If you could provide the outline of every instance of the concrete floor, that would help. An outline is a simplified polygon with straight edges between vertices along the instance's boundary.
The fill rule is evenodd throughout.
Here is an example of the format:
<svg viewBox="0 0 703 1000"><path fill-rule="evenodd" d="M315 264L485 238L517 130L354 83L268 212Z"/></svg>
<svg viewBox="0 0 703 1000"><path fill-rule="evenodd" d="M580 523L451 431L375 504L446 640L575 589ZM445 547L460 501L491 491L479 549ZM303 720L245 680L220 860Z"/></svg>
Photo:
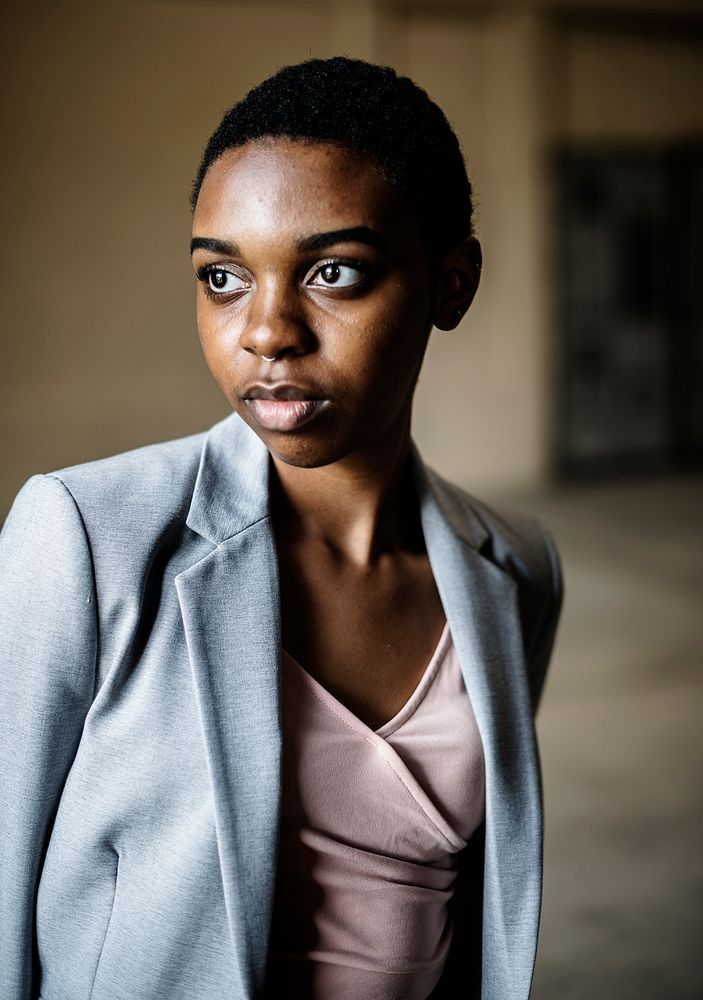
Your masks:
<svg viewBox="0 0 703 1000"><path fill-rule="evenodd" d="M611 487L573 488L545 499L522 502L541 516L557 538L563 560L568 597L538 723L544 777L547 821L544 906L533 1000L703 1000L703 739L703 480L679 480Z"/></svg>

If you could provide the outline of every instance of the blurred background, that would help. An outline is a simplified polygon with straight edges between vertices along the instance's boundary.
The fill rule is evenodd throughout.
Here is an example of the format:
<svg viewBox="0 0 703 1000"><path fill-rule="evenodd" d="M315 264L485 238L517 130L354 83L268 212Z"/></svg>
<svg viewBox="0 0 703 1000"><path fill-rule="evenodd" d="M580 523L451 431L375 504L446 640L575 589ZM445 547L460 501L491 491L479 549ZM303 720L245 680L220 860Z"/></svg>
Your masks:
<svg viewBox="0 0 703 1000"><path fill-rule="evenodd" d="M0 371L0 521L28 475L206 428L228 412L200 357L194 318L194 281L188 257L190 185L205 141L226 108L255 83L285 63L343 53L390 64L418 81L445 110L462 142L478 200L477 229L486 254L482 288L459 331L433 335L417 396L414 433L425 459L444 475L484 498L536 511L553 530L562 552L568 598L539 723L547 812L545 902L533 997L547 1000L700 1000L703 996L703 799L701 795L703 419L703 8L699 0L328 0L323 4L305 0L37 0L3 11L0 47L2 154L2 321Z"/></svg>

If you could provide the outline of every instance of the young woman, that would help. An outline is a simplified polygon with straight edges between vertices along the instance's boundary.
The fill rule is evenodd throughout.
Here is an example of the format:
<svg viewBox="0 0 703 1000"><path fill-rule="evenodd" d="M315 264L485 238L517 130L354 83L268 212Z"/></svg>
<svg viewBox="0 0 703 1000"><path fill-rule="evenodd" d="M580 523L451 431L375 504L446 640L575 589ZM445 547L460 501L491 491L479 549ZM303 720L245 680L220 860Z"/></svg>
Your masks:
<svg viewBox="0 0 703 1000"><path fill-rule="evenodd" d="M9 1000L247 1000L262 996L319 1000L425 1000L430 997L520 1000L529 996L540 907L542 816L534 720L560 607L560 583L556 551L537 521L496 514L426 467L410 436L411 401L431 329L451 330L468 309L478 285L482 255L472 232L471 191L456 139L442 113L417 86L386 68L339 58L287 67L255 89L226 115L207 146L195 185L192 252L198 283L198 327L208 365L235 412L207 433L31 479L18 496L0 540L0 614L2 729L0 996Z"/></svg>

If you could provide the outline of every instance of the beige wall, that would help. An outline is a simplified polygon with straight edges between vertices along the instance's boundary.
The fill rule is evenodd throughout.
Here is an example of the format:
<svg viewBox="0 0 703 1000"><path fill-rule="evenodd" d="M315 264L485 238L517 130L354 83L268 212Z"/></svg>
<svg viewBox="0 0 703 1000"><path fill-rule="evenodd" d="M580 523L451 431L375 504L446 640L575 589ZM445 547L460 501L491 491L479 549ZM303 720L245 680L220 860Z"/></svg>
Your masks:
<svg viewBox="0 0 703 1000"><path fill-rule="evenodd" d="M193 278L187 251L190 222L188 194L203 143L226 107L256 79L285 62L332 50L315 9L293 5L105 1L99 4L64 2L23 6L3 36L2 62L6 80L2 98L4 237L2 248L3 322L0 379L0 427L2 454L2 501L6 501L28 474L206 427L228 411L201 360L194 323Z"/></svg>
<svg viewBox="0 0 703 1000"><path fill-rule="evenodd" d="M371 3L253 2L186 0L41 0L4 16L0 61L4 79L0 107L3 140L2 349L0 369L0 515L24 479L32 473L204 428L228 411L199 357L193 310L193 280L186 251L190 220L186 197L203 143L225 108L257 80L284 63L342 52L392 62L415 77L446 110L462 138L478 197L478 226L487 259L477 303L458 332L434 335L417 397L415 434L427 458L446 475L478 492L541 483L548 470L554 348L550 320L546 153L555 137L596 140L624 137L650 140L703 129L701 43L560 28L534 13L448 13L446 4L425 4L411 14Z"/></svg>
<svg viewBox="0 0 703 1000"><path fill-rule="evenodd" d="M564 34L565 70L565 133L574 141L660 142L701 135L703 131L703 45L700 37L683 38L611 35L590 31L569 31Z"/></svg>
<svg viewBox="0 0 703 1000"><path fill-rule="evenodd" d="M546 301L543 148L551 140L552 108L545 95L544 57L552 48L551 30L535 17L525 14L464 21L413 19L408 26L408 70L446 110L462 140L477 198L477 227L484 251L482 283L475 303L459 330L449 335L435 331L417 396L415 431L422 449L458 481L474 489L499 489L532 485L544 479L548 464L547 410L549 401L548 330Z"/></svg>

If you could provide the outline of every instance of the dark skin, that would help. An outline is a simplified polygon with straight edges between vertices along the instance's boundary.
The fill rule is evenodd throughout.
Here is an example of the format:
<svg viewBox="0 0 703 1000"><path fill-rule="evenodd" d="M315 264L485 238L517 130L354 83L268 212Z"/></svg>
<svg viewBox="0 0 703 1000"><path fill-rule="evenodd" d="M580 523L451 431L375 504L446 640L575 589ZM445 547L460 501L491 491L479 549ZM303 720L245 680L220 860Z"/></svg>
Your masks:
<svg viewBox="0 0 703 1000"><path fill-rule="evenodd" d="M277 138L256 141L223 154L209 169L198 197L193 224L193 261L198 277L198 328L207 364L230 403L266 444L272 457L272 517L280 570L283 648L373 730L397 714L415 689L439 640L445 619L425 548L409 462L412 398L432 326L451 330L469 306L478 286L481 258L478 242L470 237L431 267L416 218L369 160L334 145ZM264 403L250 397L253 383L297 385L297 397L324 399L318 404ZM297 405L318 407L310 420L292 428L270 427L269 410L289 414Z"/></svg>

